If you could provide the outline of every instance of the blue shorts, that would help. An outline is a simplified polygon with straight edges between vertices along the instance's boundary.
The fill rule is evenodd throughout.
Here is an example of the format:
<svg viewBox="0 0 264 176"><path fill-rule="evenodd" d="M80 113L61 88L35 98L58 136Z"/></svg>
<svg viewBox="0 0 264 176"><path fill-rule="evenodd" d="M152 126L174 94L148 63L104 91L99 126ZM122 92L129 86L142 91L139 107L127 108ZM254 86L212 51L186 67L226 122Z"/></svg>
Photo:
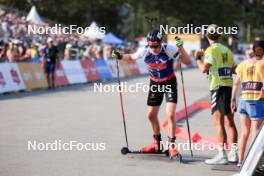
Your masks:
<svg viewBox="0 0 264 176"><path fill-rule="evenodd" d="M242 97L239 101L239 104L238 111L241 115L245 115L249 117L250 119L254 120L260 119L264 119L264 101L262 100L255 101L251 100L243 100Z"/></svg>
<svg viewBox="0 0 264 176"><path fill-rule="evenodd" d="M56 64L54 63L49 62L45 62L45 73L48 74L54 74L55 72Z"/></svg>

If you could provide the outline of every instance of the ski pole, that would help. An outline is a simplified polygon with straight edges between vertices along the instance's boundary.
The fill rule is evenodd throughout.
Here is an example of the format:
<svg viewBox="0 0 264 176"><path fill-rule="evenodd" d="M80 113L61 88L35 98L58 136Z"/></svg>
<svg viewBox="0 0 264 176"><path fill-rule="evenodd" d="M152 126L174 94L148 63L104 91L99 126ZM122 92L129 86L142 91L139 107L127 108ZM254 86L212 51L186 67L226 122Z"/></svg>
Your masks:
<svg viewBox="0 0 264 176"><path fill-rule="evenodd" d="M118 83L119 95L120 99L121 111L123 123L125 135L126 144L127 148L129 148L127 135L127 131L125 117L123 102L123 98L121 90L120 76L118 59L116 59L117 76Z"/></svg>
<svg viewBox="0 0 264 176"><path fill-rule="evenodd" d="M189 120L188 112L187 107L186 98L185 91L184 82L182 70L182 64L180 59L180 71L181 77L182 87L182 91L184 100L184 104L185 110L186 119L188 134L189 142L189 146L191 154L192 160L193 158L193 154L191 146L191 137L190 133Z"/></svg>

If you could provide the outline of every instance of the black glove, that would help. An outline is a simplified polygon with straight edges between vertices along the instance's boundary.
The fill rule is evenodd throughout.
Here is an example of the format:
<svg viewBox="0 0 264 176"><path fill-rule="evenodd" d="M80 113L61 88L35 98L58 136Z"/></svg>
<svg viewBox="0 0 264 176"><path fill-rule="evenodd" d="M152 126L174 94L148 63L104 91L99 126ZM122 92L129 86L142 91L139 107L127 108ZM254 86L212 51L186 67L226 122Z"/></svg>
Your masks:
<svg viewBox="0 0 264 176"><path fill-rule="evenodd" d="M122 59L122 55L120 54L121 53L115 50L113 50L112 53L112 57L115 59L121 60Z"/></svg>

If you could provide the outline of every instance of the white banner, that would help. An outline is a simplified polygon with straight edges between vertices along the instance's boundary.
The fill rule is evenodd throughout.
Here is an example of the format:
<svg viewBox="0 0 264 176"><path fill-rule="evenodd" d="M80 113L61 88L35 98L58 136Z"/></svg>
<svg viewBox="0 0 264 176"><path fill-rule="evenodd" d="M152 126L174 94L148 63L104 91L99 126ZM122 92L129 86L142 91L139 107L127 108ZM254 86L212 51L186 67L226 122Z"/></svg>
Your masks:
<svg viewBox="0 0 264 176"><path fill-rule="evenodd" d="M87 82L87 80L83 69L81 65L79 60L76 60L68 61L65 60L61 62L63 69L70 84L83 83Z"/></svg>
<svg viewBox="0 0 264 176"><path fill-rule="evenodd" d="M16 91L20 90L24 90L25 88L25 86L21 75L17 65L16 63L1 63L0 66L0 93Z"/></svg>

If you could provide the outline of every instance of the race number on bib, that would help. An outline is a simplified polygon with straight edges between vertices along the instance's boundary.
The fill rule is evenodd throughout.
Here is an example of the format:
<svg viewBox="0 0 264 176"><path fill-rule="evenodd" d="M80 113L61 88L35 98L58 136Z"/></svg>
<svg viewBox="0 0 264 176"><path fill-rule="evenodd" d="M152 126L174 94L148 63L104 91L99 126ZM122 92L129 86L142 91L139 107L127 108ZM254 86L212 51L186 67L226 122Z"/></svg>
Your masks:
<svg viewBox="0 0 264 176"><path fill-rule="evenodd" d="M228 79L232 78L232 72L231 67L219 67L218 70L219 77L222 79Z"/></svg>

